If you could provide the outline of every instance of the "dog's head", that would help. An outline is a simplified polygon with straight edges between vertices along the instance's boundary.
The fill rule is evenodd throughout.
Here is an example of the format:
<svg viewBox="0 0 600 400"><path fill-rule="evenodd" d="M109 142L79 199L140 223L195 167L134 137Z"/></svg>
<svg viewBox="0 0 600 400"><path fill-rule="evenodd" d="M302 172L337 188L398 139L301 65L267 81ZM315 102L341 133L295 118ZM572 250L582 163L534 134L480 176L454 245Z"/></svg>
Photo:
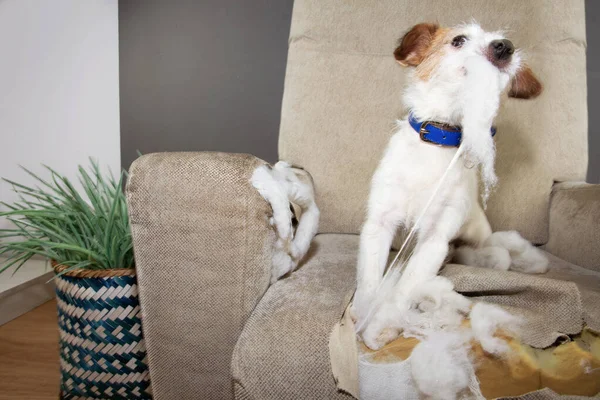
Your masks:
<svg viewBox="0 0 600 400"><path fill-rule="evenodd" d="M413 27L400 39L400 43L394 53L397 62L403 66L414 68L413 79L418 83L428 83L449 93L466 74L465 64L470 57L480 57L488 61L496 67L499 77L503 83L502 90L509 86L508 95L515 98L527 99L536 97L542 92L542 86L529 67L523 63L519 50L515 49L513 43L498 32L486 32L476 23L460 25L452 28L444 28L432 23L422 23Z"/></svg>
<svg viewBox="0 0 600 400"><path fill-rule="evenodd" d="M397 62L412 69L404 99L413 116L422 121L436 121L462 127L461 146L470 160L481 166L481 175L485 186L484 203L497 180L494 170L495 148L489 131L498 111L501 95L507 88L509 97L525 99L537 97L542 92L542 86L529 67L523 63L521 55L511 42L498 32L486 32L476 23L461 25L451 28L441 28L437 24L423 23L415 26L404 35L394 53Z"/></svg>

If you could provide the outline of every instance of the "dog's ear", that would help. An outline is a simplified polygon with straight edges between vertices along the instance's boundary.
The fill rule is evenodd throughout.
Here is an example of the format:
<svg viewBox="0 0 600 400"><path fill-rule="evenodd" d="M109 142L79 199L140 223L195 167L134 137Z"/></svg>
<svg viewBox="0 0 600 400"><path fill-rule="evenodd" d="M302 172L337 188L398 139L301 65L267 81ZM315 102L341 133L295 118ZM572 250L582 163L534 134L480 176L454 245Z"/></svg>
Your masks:
<svg viewBox="0 0 600 400"><path fill-rule="evenodd" d="M402 38L399 45L394 52L395 58L400 65L405 66L418 66L424 58L429 47L434 37L435 32L440 28L437 24L429 23L420 23L411 28Z"/></svg>
<svg viewBox="0 0 600 400"><path fill-rule="evenodd" d="M517 72L513 79L512 78L510 89L508 95L510 97L522 99L529 99L534 98L540 95L543 89L542 85L532 71L529 66L523 65Z"/></svg>

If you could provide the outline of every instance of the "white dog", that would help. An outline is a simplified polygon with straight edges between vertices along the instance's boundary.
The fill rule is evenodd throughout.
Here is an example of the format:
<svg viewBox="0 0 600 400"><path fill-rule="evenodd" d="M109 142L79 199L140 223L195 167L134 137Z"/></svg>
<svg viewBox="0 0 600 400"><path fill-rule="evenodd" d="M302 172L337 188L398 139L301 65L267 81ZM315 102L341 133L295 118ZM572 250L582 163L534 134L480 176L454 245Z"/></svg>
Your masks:
<svg viewBox="0 0 600 400"><path fill-rule="evenodd" d="M511 42L500 33L483 31L477 24L462 25L452 28L442 28L434 24L417 24L405 34L394 54L398 63L411 69L404 100L410 111L409 118L398 122L398 126L373 177L368 207L368 215L361 233L357 272L357 287L351 311L354 319L366 327L359 333L370 348L378 348L395 338L403 328L397 321L410 309L419 308L424 291L449 286L435 277L449 254L451 241L457 240L468 245L455 251L455 260L464 264L506 270L510 269L530 273L546 273L548 262L541 252L515 232L492 232L479 200L478 169L481 175L484 191L482 195L484 204L497 179L494 170L493 120L497 113L502 93L508 88L509 97L528 99L541 94L542 87ZM392 240L398 227L409 228L414 224L458 149L459 142L464 156L448 174L443 185L420 222L417 234L417 243L400 280L393 289L393 297L375 308L374 303L387 261ZM442 295L450 303L442 306L464 310L465 302L453 297L459 294Z"/></svg>

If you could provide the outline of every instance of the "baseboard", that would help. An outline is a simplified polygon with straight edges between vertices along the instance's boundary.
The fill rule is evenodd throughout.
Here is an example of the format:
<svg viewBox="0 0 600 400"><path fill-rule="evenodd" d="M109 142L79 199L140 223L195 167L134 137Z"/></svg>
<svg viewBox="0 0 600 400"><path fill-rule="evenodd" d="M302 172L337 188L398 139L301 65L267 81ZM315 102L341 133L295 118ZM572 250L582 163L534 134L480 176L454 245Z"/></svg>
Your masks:
<svg viewBox="0 0 600 400"><path fill-rule="evenodd" d="M0 293L0 326L22 315L53 298L55 294L55 289L54 280L50 281L55 274L50 271L39 276L11 288Z"/></svg>

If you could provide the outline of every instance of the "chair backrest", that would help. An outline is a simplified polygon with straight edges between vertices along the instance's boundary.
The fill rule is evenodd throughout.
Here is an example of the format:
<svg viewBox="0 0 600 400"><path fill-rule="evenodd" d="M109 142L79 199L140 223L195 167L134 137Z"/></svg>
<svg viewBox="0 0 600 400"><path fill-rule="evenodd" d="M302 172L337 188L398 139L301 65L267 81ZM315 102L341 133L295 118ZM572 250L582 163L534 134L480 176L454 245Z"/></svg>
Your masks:
<svg viewBox="0 0 600 400"><path fill-rule="evenodd" d="M512 41L525 52L527 61L544 85L545 92L535 100L505 100L496 121L497 171L500 181L488 204L487 213L494 230L518 229L527 239L543 244L547 239L549 198L554 181L585 180L587 162L586 45L584 0L569 0L296 0L292 19L279 142L279 158L307 169L314 177L318 201L322 214L320 232L357 233L364 219L370 180L392 132L394 120L405 116L401 96L406 73L395 61L392 54L401 35L416 23L435 20L444 27L475 19L487 30L505 29Z"/></svg>

